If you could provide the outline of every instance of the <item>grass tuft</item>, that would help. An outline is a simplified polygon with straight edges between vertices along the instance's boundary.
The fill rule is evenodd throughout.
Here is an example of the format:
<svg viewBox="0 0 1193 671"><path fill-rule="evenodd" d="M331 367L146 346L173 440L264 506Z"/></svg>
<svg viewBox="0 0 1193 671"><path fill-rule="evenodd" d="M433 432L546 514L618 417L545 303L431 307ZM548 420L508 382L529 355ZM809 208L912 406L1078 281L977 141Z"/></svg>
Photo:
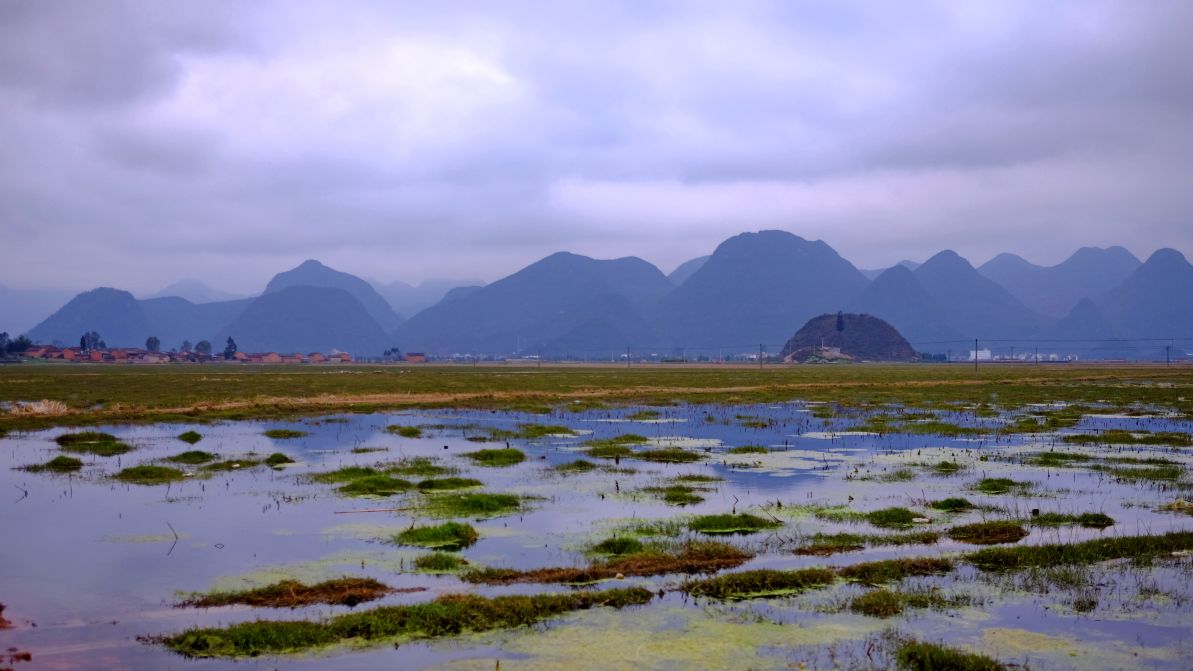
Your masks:
<svg viewBox="0 0 1193 671"><path fill-rule="evenodd" d="M184 473L180 470L168 467L153 465L141 465L126 468L117 473L115 478L123 482L132 484L149 485L163 484L185 479Z"/></svg>
<svg viewBox="0 0 1193 671"><path fill-rule="evenodd" d="M688 523L688 528L693 531L706 534L750 534L769 529L781 527L782 523L777 521L760 517L746 513L739 514L722 514L698 516Z"/></svg>
<svg viewBox="0 0 1193 671"><path fill-rule="evenodd" d="M389 587L372 578L350 578L346 577L326 581L309 586L295 580L284 580L268 586L247 590L196 595L178 605L204 608L239 604L257 607L288 608L292 609L317 604L323 604L353 606L380 598L391 591Z"/></svg>
<svg viewBox="0 0 1193 671"><path fill-rule="evenodd" d="M455 522L449 522L436 526L413 527L402 532L395 537L396 542L403 545L411 545L433 549L452 550L459 550L475 544L479 539L479 533L470 524Z"/></svg>
<svg viewBox="0 0 1193 671"><path fill-rule="evenodd" d="M506 448L502 449L486 449L465 453L461 455L468 458L478 465L493 467L505 467L519 464L525 460L525 454L520 450L512 448Z"/></svg>
<svg viewBox="0 0 1193 671"><path fill-rule="evenodd" d="M949 537L960 542L978 545L988 545L1008 543L1015 543L1029 535L1029 531L1015 522L1005 521L988 521L954 527L948 530Z"/></svg>

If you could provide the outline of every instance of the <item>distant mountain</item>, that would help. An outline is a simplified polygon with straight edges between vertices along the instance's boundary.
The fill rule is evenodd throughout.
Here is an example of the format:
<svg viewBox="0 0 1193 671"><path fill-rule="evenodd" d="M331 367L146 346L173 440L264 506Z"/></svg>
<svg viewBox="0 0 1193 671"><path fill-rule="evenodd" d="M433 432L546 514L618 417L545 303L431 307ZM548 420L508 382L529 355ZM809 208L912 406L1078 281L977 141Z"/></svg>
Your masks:
<svg viewBox="0 0 1193 671"><path fill-rule="evenodd" d="M896 265L886 270L871 282L850 306L852 311L873 315L889 322L916 347L917 351L934 352L955 348L957 344L947 341L959 341L964 338L954 327L949 325L949 317L944 307L928 294L913 272L904 265Z"/></svg>
<svg viewBox="0 0 1193 671"><path fill-rule="evenodd" d="M1016 255L1007 253L998 255L979 268L980 273L1000 285L1033 310L1052 317L1062 317L1068 314L1078 302L1085 298L1096 298L1118 285L1140 266L1141 262L1125 248L1116 246L1108 248L1083 247L1063 262L1054 266L1044 267L1033 264Z"/></svg>
<svg viewBox="0 0 1193 671"><path fill-rule="evenodd" d="M477 285L473 286L462 286L451 289L442 297L441 302L447 303L459 300L467 297L483 289L483 285Z"/></svg>
<svg viewBox="0 0 1193 671"><path fill-rule="evenodd" d="M860 272L868 279L872 280L891 268L882 268L878 269L861 269ZM892 267L902 267L913 271L921 265L916 262L908 260L902 260Z"/></svg>
<svg viewBox="0 0 1193 671"><path fill-rule="evenodd" d="M415 286L401 281L388 283L372 282L372 286L389 304L393 310L407 319L444 299L448 293L458 288L484 286L484 282L474 279L465 280L426 280Z"/></svg>
<svg viewBox="0 0 1193 671"><path fill-rule="evenodd" d="M139 302L147 317L153 331L152 335L158 337L163 350L179 348L184 339L196 344L200 340L212 338L215 332L238 317L254 299L246 298L237 300L202 303L197 304L179 297L163 297L143 300Z"/></svg>
<svg viewBox="0 0 1193 671"><path fill-rule="evenodd" d="M772 230L738 235L723 242L703 265L682 284L660 301L654 315L657 328L669 345L698 350L714 351L722 347L753 349L760 343L776 348L788 339L794 328L816 315L841 310L860 293L868 282L856 268L822 241L809 241L787 232Z"/></svg>
<svg viewBox="0 0 1193 671"><path fill-rule="evenodd" d="M1157 251L1117 287L1107 292L1096 301L1099 310L1118 333L1128 337L1147 338L1193 338L1193 268L1181 253L1172 249L1162 249Z"/></svg>
<svg viewBox="0 0 1193 671"><path fill-rule="evenodd" d="M1037 336L1050 325L1049 320L1028 308L1005 289L980 274L964 259L952 251L946 250L937 254L919 267L913 273L926 292L942 309L943 321L966 338L1005 339L1027 338Z"/></svg>
<svg viewBox="0 0 1193 671"><path fill-rule="evenodd" d="M315 260L307 260L295 268L278 274L268 284L264 293L269 294L291 287L306 286L342 289L355 297L381 327L388 332L393 331L403 320L377 291L367 282L353 275L335 270Z"/></svg>
<svg viewBox="0 0 1193 671"><path fill-rule="evenodd" d="M53 313L73 296L76 292L54 289L19 289L0 286L0 332L8 332L13 338L26 333Z"/></svg>
<svg viewBox="0 0 1193 671"><path fill-rule="evenodd" d="M114 347L143 347L147 338L155 333L140 303L128 292L106 287L91 290L77 295L61 308L28 332L29 337L37 343L59 343L65 346L77 346L82 334L92 331L98 332L107 345Z"/></svg>
<svg viewBox="0 0 1193 671"><path fill-rule="evenodd" d="M403 351L428 351L442 354L461 353L513 353L582 354L615 349L620 352L628 344L652 344L657 341L642 311L671 289L671 284L657 268L638 258L599 260L564 252L546 257L499 281L441 302L415 315L398 331Z"/></svg>
<svg viewBox="0 0 1193 671"><path fill-rule="evenodd" d="M190 302L197 304L244 299L245 295L239 295L214 289L199 280L187 278L177 281L155 293L144 297L148 299L170 297L176 297L185 299Z"/></svg>
<svg viewBox="0 0 1193 671"><path fill-rule="evenodd" d="M821 315L810 320L787 341L780 354L784 360L800 362L819 359L834 359L841 355L850 359L862 361L914 361L917 357L916 349L890 324L872 315L839 313ZM832 348L839 351L833 353L825 348Z"/></svg>
<svg viewBox="0 0 1193 671"><path fill-rule="evenodd" d="M668 275L668 279L676 286L681 285L706 263L710 256L710 254L692 259L681 264Z"/></svg>
<svg viewBox="0 0 1193 671"><path fill-rule="evenodd" d="M276 351L282 353L328 352L337 349L359 356L380 355L382 351L396 345L356 297L343 289L299 285L270 291L249 303L233 321L217 333L212 342L218 351L231 335L241 351Z"/></svg>

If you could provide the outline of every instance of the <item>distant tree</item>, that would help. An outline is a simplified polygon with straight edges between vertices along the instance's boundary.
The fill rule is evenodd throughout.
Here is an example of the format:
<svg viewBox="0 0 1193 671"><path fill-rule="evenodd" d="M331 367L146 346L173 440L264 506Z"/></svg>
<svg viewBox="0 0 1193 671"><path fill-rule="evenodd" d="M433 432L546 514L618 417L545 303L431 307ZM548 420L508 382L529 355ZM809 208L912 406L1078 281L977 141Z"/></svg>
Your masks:
<svg viewBox="0 0 1193 671"><path fill-rule="evenodd" d="M223 354L225 360L230 360L234 357L238 350L236 343L232 337L228 337L226 345Z"/></svg>
<svg viewBox="0 0 1193 671"><path fill-rule="evenodd" d="M836 328L837 332L843 332L845 326L844 321L843 312L839 311L837 316L836 323Z"/></svg>
<svg viewBox="0 0 1193 671"><path fill-rule="evenodd" d="M194 349L196 353L206 356L211 354L212 350L212 346L210 342L206 340L201 340L195 345Z"/></svg>
<svg viewBox="0 0 1193 671"><path fill-rule="evenodd" d="M188 340L184 340L180 347L180 351L184 353L189 353L192 349L192 343Z"/></svg>
<svg viewBox="0 0 1193 671"><path fill-rule="evenodd" d="M22 353L33 347L34 343L27 335L21 335L15 340L9 342L7 349L8 353Z"/></svg>
<svg viewBox="0 0 1193 671"><path fill-rule="evenodd" d="M9 334L6 332L0 332L0 354L7 353L10 340Z"/></svg>
<svg viewBox="0 0 1193 671"><path fill-rule="evenodd" d="M107 349L108 347L105 341L101 339L101 340L98 341L97 348L102 350L103 349Z"/></svg>
<svg viewBox="0 0 1193 671"><path fill-rule="evenodd" d="M155 336L150 336L146 341L146 349L150 352L160 352L160 339Z"/></svg>
<svg viewBox="0 0 1193 671"><path fill-rule="evenodd" d="M84 350L102 349L106 347L106 343L103 341L98 333L94 331L90 331L83 334L80 339L80 348Z"/></svg>

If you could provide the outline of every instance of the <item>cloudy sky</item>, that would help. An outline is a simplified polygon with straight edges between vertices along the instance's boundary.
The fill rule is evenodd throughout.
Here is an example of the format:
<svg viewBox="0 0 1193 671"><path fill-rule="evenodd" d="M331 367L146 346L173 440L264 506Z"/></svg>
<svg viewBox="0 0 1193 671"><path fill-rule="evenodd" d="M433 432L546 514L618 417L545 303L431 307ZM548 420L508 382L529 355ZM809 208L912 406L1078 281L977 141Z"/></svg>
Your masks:
<svg viewBox="0 0 1193 671"><path fill-rule="evenodd" d="M1041 2L563 2L212 2L9 0L0 3L0 283L11 287L107 285L149 292L181 277L198 277L224 290L256 292L272 274L311 256L358 275L384 280L465 277L496 279L552 251L567 250L598 257L640 255L666 271L741 231L773 227L824 240L860 267L879 267L951 247L978 264L1005 250L1051 265L1083 245L1124 244L1142 258L1162 245L1193 253L1193 4L1184 0Z"/></svg>

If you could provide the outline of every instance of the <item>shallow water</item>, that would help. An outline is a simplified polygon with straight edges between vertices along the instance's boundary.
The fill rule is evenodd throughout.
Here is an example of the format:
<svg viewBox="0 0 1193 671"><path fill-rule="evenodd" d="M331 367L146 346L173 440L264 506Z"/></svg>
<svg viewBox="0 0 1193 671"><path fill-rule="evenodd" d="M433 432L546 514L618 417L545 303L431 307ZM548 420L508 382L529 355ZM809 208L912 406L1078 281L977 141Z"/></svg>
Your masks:
<svg viewBox="0 0 1193 671"><path fill-rule="evenodd" d="M585 548L634 520L667 520L696 514L766 510L786 523L780 530L730 540L760 553L741 569L850 564L882 558L964 552L975 548L946 539L932 546L882 546L825 557L795 555L803 536L818 532L882 533L865 522L829 522L815 516L813 507L847 506L856 512L903 505L930 516L933 530L984 519L1029 518L1031 511L1108 514L1118 522L1108 529L1036 528L1021 543L1072 542L1107 535L1155 534L1193 527L1193 516L1158 511L1157 507L1189 492L1187 472L1178 483L1124 482L1086 468L1047 468L1022 464L1019 456L1048 449L1116 456L1159 456L1190 464L1190 448L1062 446L1057 435L1112 429L1190 432L1189 421L1101 413L1057 434L953 438L863 431L857 418L817 419L802 404L658 407L659 416L637 421L625 419L639 408L534 415L480 411L443 411L341 416L304 421L100 428L137 447L121 457L84 457L84 470L70 477L14 470L61 454L53 439L62 429L0 438L0 517L0 598L16 628L0 632L0 645L31 651L35 668L461 668L562 668L785 668L792 664L868 668L867 649L884 628L985 653L1034 668L1187 668L1193 649L1193 569L1187 556L1137 568L1120 562L1090 569L1098 605L1086 613L1072 609L1074 593L1054 588L1046 592L964 568L950 576L907 582L965 593L975 605L939 610L913 610L888 620L860 616L839 607L862 589L850 584L788 598L724 603L687 599L674 589L685 577L631 578L606 585L639 584L668 593L648 606L618 612L599 609L562 617L536 627L422 643L374 645L244 661L188 660L136 638L254 619L317 618L349 609L321 606L291 611L237 607L198 610L173 607L181 593L260 586L291 576L309 582L346 575L375 577L393 587L426 587L424 592L395 594L370 605L408 603L462 590L487 595L567 590L559 585L478 586L413 571L412 560L425 551L385 542L409 525L434 521L418 508L419 492L382 499L346 498L307 477L310 473L427 455L485 482L485 491L535 496L526 512L474 522L482 540L461 553L473 565L524 568L586 565ZM109 477L124 466L151 462L195 448L231 458L282 451L299 462L280 469L252 468L158 486L125 485ZM654 464L629 457L617 466L638 471L559 475L549 467L583 457L583 441L639 433L655 447L681 447L704 457L694 464ZM581 435L509 441L529 456L523 464L502 469L475 465L461 453L502 444L469 442L486 428L514 429L522 423L566 424ZM701 504L679 508L639 490L670 476L692 473L720 476ZM1035 484L1024 494L986 496L966 488L982 477L1007 477ZM951 515L925 509L922 502L953 496L1000 509ZM991 428L1007 420L941 412L941 420ZM415 440L384 431L390 424L437 426ZM925 466L952 459L965 466L957 475L940 475ZM276 427L309 432L300 438L273 441L262 433ZM767 454L729 454L727 449L747 445L767 446ZM204 435L193 448L175 437L189 429ZM911 480L890 480L899 468L915 472Z"/></svg>

